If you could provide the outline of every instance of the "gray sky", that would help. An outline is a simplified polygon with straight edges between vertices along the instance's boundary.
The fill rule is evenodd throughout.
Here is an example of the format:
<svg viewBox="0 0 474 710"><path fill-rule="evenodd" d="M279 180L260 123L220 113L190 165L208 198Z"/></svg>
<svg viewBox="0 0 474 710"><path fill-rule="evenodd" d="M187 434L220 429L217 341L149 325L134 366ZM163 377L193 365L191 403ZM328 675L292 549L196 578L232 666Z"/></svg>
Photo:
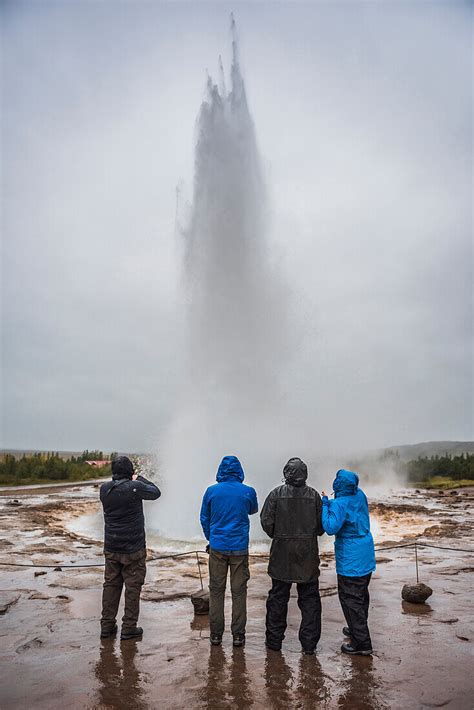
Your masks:
<svg viewBox="0 0 474 710"><path fill-rule="evenodd" d="M229 12L234 8L240 36L242 65L267 183L271 226L268 237L275 266L284 274L296 318L308 334L295 349L300 412L313 432L315 448L364 448L434 439L472 439L471 200L472 141L471 134L471 5L466 2L267 3L41 2L2 3L3 64L2 71L3 214L2 303L3 446L24 448L149 450L157 446L175 391L182 322L175 312L180 253L174 238L175 186L182 179L186 195L191 199L196 117L204 92L206 68L215 75L219 53L229 69Z"/></svg>

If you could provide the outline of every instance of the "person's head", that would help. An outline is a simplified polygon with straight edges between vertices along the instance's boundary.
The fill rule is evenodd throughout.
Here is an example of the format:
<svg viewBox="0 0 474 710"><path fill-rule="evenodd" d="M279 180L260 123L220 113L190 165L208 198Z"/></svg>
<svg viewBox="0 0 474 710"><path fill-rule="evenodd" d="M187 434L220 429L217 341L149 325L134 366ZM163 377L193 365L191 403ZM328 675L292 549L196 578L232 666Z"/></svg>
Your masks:
<svg viewBox="0 0 474 710"><path fill-rule="evenodd" d="M285 483L297 487L305 485L308 473L306 464L298 457L293 457L288 461L284 467L283 472Z"/></svg>
<svg viewBox="0 0 474 710"><path fill-rule="evenodd" d="M120 456L113 459L111 466L112 472L112 478L115 480L122 479L126 478L131 480L134 473L133 464L129 458L125 456Z"/></svg>
<svg viewBox="0 0 474 710"><path fill-rule="evenodd" d="M356 473L341 468L337 473L333 484L333 488L335 495L335 497L355 495L358 489L359 478Z"/></svg>
<svg viewBox="0 0 474 710"><path fill-rule="evenodd" d="M244 472L239 459L235 456L225 456L220 463L216 476L216 480L220 482L232 480L237 480L241 482L244 480Z"/></svg>

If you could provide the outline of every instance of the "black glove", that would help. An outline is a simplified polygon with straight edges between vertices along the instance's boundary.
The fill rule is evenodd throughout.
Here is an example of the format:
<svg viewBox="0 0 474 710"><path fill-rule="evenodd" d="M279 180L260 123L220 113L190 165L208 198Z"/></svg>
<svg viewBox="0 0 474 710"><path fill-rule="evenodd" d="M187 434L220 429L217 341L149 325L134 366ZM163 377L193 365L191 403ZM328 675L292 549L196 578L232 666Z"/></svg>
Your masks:
<svg viewBox="0 0 474 710"><path fill-rule="evenodd" d="M210 550L210 545L208 544L207 543L205 550L205 551L208 555Z"/></svg>

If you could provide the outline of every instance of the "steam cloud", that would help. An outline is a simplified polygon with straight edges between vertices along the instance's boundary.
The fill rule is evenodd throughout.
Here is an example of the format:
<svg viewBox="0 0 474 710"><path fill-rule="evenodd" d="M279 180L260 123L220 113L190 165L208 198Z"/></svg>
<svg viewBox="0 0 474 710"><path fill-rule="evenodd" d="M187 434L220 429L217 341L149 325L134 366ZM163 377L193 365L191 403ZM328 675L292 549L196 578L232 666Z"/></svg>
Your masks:
<svg viewBox="0 0 474 710"><path fill-rule="evenodd" d="M170 429L165 436L160 454L165 505L160 513L159 525L168 536L188 538L198 532L198 493L213 480L221 456L233 453L240 458L252 484L260 483L282 467L281 456L287 453L282 446L284 390L280 376L290 356L289 339L290 330L284 290L279 276L271 270L266 237L266 199L254 126L248 107L244 83L239 64L235 26L232 20L233 48L230 88L227 92L221 59L219 85L208 79L207 96L200 109L195 162L194 198L189 227L185 231L184 278L185 303L186 357L181 390ZM183 504L183 489L190 492L189 504Z"/></svg>

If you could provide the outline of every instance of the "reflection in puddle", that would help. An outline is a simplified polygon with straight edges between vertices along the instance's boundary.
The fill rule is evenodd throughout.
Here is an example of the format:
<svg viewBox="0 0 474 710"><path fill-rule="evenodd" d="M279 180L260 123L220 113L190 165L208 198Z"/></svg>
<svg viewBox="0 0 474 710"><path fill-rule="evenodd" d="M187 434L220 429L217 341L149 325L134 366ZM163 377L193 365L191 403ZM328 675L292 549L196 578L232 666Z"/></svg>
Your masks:
<svg viewBox="0 0 474 710"><path fill-rule="evenodd" d="M293 672L289 665L286 662L284 656L281 652L275 652L267 649L264 669L265 685L270 706L276 708L287 708L291 707L291 696L294 679Z"/></svg>
<svg viewBox="0 0 474 710"><path fill-rule="evenodd" d="M221 646L211 646L209 650L208 670L205 687L200 695L205 708L222 708L229 707L248 708L252 706L253 702L250 679L247 668L245 650L241 648L228 652L228 657Z"/></svg>
<svg viewBox="0 0 474 710"><path fill-rule="evenodd" d="M284 709L294 707L312 709L322 703L324 707L331 697L331 679L323 672L321 664L317 656L308 656L301 654L298 663L298 669L292 669L282 653L267 651L264 670L266 692L270 707Z"/></svg>
<svg viewBox="0 0 474 710"><path fill-rule="evenodd" d="M299 708L314 708L316 703L323 703L323 705L329 701L331 695L330 688L328 684L329 679L324 673L317 656L311 656L301 655L299 662L299 673L298 680L295 692L295 705Z"/></svg>
<svg viewBox="0 0 474 710"><path fill-rule="evenodd" d="M209 637L209 616L206 614L201 614L199 615L195 615L190 623L190 628L194 631L206 632Z"/></svg>
<svg viewBox="0 0 474 710"><path fill-rule="evenodd" d="M381 683L374 674L374 659L372 656L366 657L359 657L355 656L347 659L347 673L340 684L340 693L337 707L346 710L352 710L355 708L364 708L364 710L380 710L391 707L385 703L382 698L383 694L383 688Z"/></svg>
<svg viewBox="0 0 474 710"><path fill-rule="evenodd" d="M137 641L128 641L120 643L120 654L116 648L114 639L108 639L101 642L100 655L94 670L96 678L99 684L97 691L98 699L97 706L102 707L125 708L133 708L137 710L145 710L150 706L143 699L142 683L144 674L138 670L135 661L135 657L137 653Z"/></svg>
<svg viewBox="0 0 474 710"><path fill-rule="evenodd" d="M426 603L416 604L408 602L403 600L401 603L402 607L402 614L410 614L414 615L419 616L425 615L430 613L434 610L430 605Z"/></svg>

